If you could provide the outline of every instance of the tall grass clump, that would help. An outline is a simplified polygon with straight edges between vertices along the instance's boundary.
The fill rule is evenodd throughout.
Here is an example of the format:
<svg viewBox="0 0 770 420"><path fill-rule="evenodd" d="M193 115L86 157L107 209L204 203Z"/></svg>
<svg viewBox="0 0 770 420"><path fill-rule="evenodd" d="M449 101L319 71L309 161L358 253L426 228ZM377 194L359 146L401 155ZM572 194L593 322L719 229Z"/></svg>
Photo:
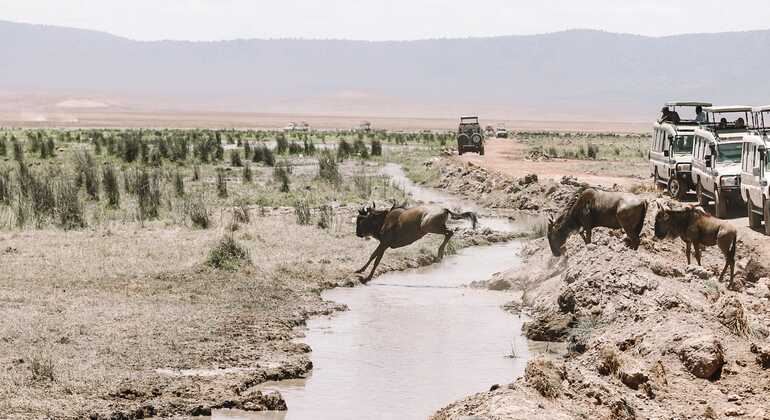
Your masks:
<svg viewBox="0 0 770 420"><path fill-rule="evenodd" d="M12 137L12 142L13 156L14 160L20 163L24 162L24 152L23 145L14 137Z"/></svg>
<svg viewBox="0 0 770 420"><path fill-rule="evenodd" d="M358 139L354 142L353 146L353 150L355 154L356 154L363 159L367 159L369 158L369 154L367 146L365 144L362 139Z"/></svg>
<svg viewBox="0 0 770 420"><path fill-rule="evenodd" d="M236 167L242 167L243 165L241 157L240 151L236 149L233 149L230 154L230 158L231 166Z"/></svg>
<svg viewBox="0 0 770 420"><path fill-rule="evenodd" d="M92 155L86 151L82 151L74 154L75 162L75 166L78 176L78 186L84 185L87 193L92 200L99 200L99 193L100 181L96 163Z"/></svg>
<svg viewBox="0 0 770 420"><path fill-rule="evenodd" d="M586 153L588 158L591 159L597 159L599 148L596 144L589 143L587 147L587 149Z"/></svg>
<svg viewBox="0 0 770 420"><path fill-rule="evenodd" d="M309 225L311 222L311 211L307 200L302 199L295 201L294 206L296 220L298 225Z"/></svg>
<svg viewBox="0 0 770 420"><path fill-rule="evenodd" d="M104 165L102 173L103 185L105 193L107 197L109 207L114 208L119 208L120 204L120 193L117 172L113 165Z"/></svg>
<svg viewBox="0 0 770 420"><path fill-rule="evenodd" d="M315 154L316 152L316 148L315 144L311 141L310 141L306 139L303 142L304 150L304 154L307 156L311 156Z"/></svg>
<svg viewBox="0 0 770 420"><path fill-rule="evenodd" d="M85 208L79 197L79 189L75 183L67 180L60 180L56 189L56 207L57 219L59 226L66 230L82 228L86 227L85 212Z"/></svg>
<svg viewBox="0 0 770 420"><path fill-rule="evenodd" d="M222 169L218 169L217 172L217 179L216 177L218 197L223 198L229 197L228 196L227 183L224 171Z"/></svg>
<svg viewBox="0 0 770 420"><path fill-rule="evenodd" d="M334 217L334 208L330 205L326 204L319 207L319 219L317 223L317 226L322 229L330 229L333 227Z"/></svg>
<svg viewBox="0 0 770 420"><path fill-rule="evenodd" d="M343 139L339 141L337 149L337 160L342 161L349 158L353 151L352 146L346 141Z"/></svg>
<svg viewBox="0 0 770 420"><path fill-rule="evenodd" d="M319 177L328 181L335 185L339 183L341 179L338 167L338 164L335 158L329 150L324 150L319 158Z"/></svg>
<svg viewBox="0 0 770 420"><path fill-rule="evenodd" d="M242 246L230 235L226 235L209 253L207 264L213 268L228 271L237 271L243 264L248 263L250 259L247 250Z"/></svg>
<svg viewBox="0 0 770 420"><path fill-rule="evenodd" d="M193 226L200 229L207 229L210 225L210 220L203 196L196 196L198 197L191 198L185 202L185 211L190 219Z"/></svg>
<svg viewBox="0 0 770 420"><path fill-rule="evenodd" d="M253 180L253 173L250 165L249 164L245 164L243 168L242 175L243 183L251 183Z"/></svg>
<svg viewBox="0 0 770 420"><path fill-rule="evenodd" d="M371 142L371 155L374 156L381 156L382 154L382 145L380 141L380 140L373 139Z"/></svg>
<svg viewBox="0 0 770 420"><path fill-rule="evenodd" d="M273 151L269 148L264 146L263 151L263 162L268 166L275 166L276 162L275 157Z"/></svg>
<svg viewBox="0 0 770 420"><path fill-rule="evenodd" d="M7 156L7 145L6 138L4 137L2 138L0 138L0 156L4 156L3 157Z"/></svg>
<svg viewBox="0 0 770 420"><path fill-rule="evenodd" d="M151 176L146 170L140 171L136 192L138 203L140 221L156 219L159 215L160 200L161 194L160 195L159 180L157 175Z"/></svg>
<svg viewBox="0 0 770 420"><path fill-rule="evenodd" d="M233 218L236 223L249 224L251 216L249 206L245 203L239 203L233 210Z"/></svg>
<svg viewBox="0 0 770 420"><path fill-rule="evenodd" d="M185 188L183 175L178 171L176 171L174 177L174 187L175 193L177 197L184 197L185 195Z"/></svg>
<svg viewBox="0 0 770 420"><path fill-rule="evenodd" d="M288 150L289 146L289 144L286 138L283 134L279 134L276 139L276 153L280 155L281 155L285 154Z"/></svg>
<svg viewBox="0 0 770 420"><path fill-rule="evenodd" d="M11 204L12 196L11 197L12 192L11 175L10 170L7 169L0 171L0 204L9 205Z"/></svg>
<svg viewBox="0 0 770 420"><path fill-rule="evenodd" d="M257 163L263 162L265 157L265 151L266 147L264 146L256 146L253 150L252 158L252 162Z"/></svg>
<svg viewBox="0 0 770 420"><path fill-rule="evenodd" d="M274 179L281 184L280 189L281 192L288 193L290 190L290 176L292 169L290 163L284 160L276 165L274 169Z"/></svg>

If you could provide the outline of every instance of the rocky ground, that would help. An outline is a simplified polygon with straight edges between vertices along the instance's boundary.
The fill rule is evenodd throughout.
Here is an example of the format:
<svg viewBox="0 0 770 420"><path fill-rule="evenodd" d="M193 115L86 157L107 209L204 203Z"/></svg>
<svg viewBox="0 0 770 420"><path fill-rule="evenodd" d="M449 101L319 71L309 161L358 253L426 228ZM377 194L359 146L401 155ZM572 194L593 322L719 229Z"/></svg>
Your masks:
<svg viewBox="0 0 770 420"><path fill-rule="evenodd" d="M593 244L586 246L577 235L568 240L566 257L552 258L545 238L530 241L521 252L525 269L500 274L488 287L523 289L523 301L511 307L522 307L534 317L523 329L529 339L566 344L566 352L548 352L530 361L523 378L451 404L435 414L433 419L452 419L473 416L484 419L721 419L725 418L770 419L770 340L770 288L766 240L742 229L738 245L736 283L719 282L717 277L724 261L716 247L704 250L704 267L687 265L681 240L653 240L652 226L656 206L650 206L639 251L629 250L619 232L595 229ZM580 183L565 177L561 182L538 182L534 176L515 179L450 159L429 162L442 174L431 182L437 186L466 195L490 206L545 212L557 211ZM657 193L646 193L648 199L666 199Z"/></svg>

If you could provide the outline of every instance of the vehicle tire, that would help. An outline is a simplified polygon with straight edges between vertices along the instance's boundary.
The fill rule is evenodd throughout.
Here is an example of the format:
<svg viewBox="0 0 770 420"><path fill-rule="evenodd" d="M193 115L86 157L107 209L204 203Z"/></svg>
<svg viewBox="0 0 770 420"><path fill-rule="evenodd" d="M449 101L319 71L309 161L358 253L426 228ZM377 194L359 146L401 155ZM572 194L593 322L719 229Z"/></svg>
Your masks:
<svg viewBox="0 0 770 420"><path fill-rule="evenodd" d="M700 206L704 207L704 210L708 203L708 199L703 193L703 188L701 183L699 179L696 191L697 195L697 200Z"/></svg>
<svg viewBox="0 0 770 420"><path fill-rule="evenodd" d="M483 140L481 135L479 133L475 133L471 135L470 139L473 144L477 146L481 144L482 140Z"/></svg>
<svg viewBox="0 0 770 420"><path fill-rule="evenodd" d="M671 196L672 197L680 201L684 200L686 193L686 188L681 178L674 174L669 180L667 186L668 191Z"/></svg>
<svg viewBox="0 0 770 420"><path fill-rule="evenodd" d="M770 235L770 202L767 198L763 198L763 213L764 225L765 223L764 229L765 235Z"/></svg>
<svg viewBox="0 0 770 420"><path fill-rule="evenodd" d="M459 156L463 155L463 149L460 147L458 147L458 154Z"/></svg>
<svg viewBox="0 0 770 420"><path fill-rule="evenodd" d="M485 152L484 148L482 148L484 147L480 148L479 153L480 156L484 156Z"/></svg>
<svg viewBox="0 0 770 420"><path fill-rule="evenodd" d="M753 229L761 227L762 217L764 216L755 213L754 209L753 204L749 196L747 201L746 199L746 205L748 217L749 227Z"/></svg>
<svg viewBox="0 0 770 420"><path fill-rule="evenodd" d="M727 213L728 205L727 200L719 190L717 186L715 186L714 194L715 196L715 205L714 203L715 211L715 216L718 218L723 219L727 217Z"/></svg>

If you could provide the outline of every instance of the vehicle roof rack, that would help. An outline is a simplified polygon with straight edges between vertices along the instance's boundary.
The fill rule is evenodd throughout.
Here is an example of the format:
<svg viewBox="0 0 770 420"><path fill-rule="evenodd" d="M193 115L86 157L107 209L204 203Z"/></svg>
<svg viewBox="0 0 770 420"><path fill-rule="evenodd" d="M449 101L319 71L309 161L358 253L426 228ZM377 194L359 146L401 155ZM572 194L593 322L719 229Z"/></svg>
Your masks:
<svg viewBox="0 0 770 420"><path fill-rule="evenodd" d="M677 107L677 106L684 107L692 107L699 106L706 107L710 107L714 104L708 102L696 101L670 101L665 103L666 106L670 106Z"/></svg>
<svg viewBox="0 0 770 420"><path fill-rule="evenodd" d="M711 106L704 109L705 112L717 113L738 112L752 112L753 107L742 105L733 105L731 106Z"/></svg>
<svg viewBox="0 0 770 420"><path fill-rule="evenodd" d="M752 108L752 111L755 112L766 112L770 111L770 105L765 105L761 106L757 106Z"/></svg>

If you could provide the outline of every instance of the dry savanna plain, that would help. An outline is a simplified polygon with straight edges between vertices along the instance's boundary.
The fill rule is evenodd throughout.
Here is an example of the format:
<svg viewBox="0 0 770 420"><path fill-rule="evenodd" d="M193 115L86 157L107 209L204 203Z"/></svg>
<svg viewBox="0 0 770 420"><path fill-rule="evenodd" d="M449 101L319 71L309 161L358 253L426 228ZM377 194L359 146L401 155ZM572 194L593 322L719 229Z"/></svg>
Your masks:
<svg viewBox="0 0 770 420"><path fill-rule="evenodd" d="M355 216L363 204L374 202L383 207L414 200L380 170L386 162L401 165L412 181L472 200L486 214L558 215L578 190L587 186L636 193L651 201L672 202L651 184L646 158L649 136L628 130L513 129L508 139L488 139L486 156L457 155L451 132L410 129L387 131L324 130L305 132L241 128L59 128L45 127L0 129L0 418L130 418L202 416L224 407L252 411L288 409L281 395L257 389L262 382L304 377L313 370L313 349L297 340L308 318L347 309L320 297L321 291L337 287L365 287L355 273L376 245L355 235ZM596 228L593 245L585 245L576 234L566 243L567 256L553 258L546 242L544 222L533 222L522 241L523 269L498 274L474 286L519 291L510 306L531 316L523 331L530 340L554 343L554 348L529 360L524 376L453 403L433 414L436 419L482 418L499 419L770 418L770 342L770 295L767 239L737 216L730 221L739 227L736 281L720 282L721 254L714 248L704 249L704 266L686 265L682 241L653 239L654 206L650 205L639 251L629 249L619 232ZM376 274L432 264L441 238L429 236L416 244L388 252ZM453 238L447 251L513 238L489 230L465 231Z"/></svg>

